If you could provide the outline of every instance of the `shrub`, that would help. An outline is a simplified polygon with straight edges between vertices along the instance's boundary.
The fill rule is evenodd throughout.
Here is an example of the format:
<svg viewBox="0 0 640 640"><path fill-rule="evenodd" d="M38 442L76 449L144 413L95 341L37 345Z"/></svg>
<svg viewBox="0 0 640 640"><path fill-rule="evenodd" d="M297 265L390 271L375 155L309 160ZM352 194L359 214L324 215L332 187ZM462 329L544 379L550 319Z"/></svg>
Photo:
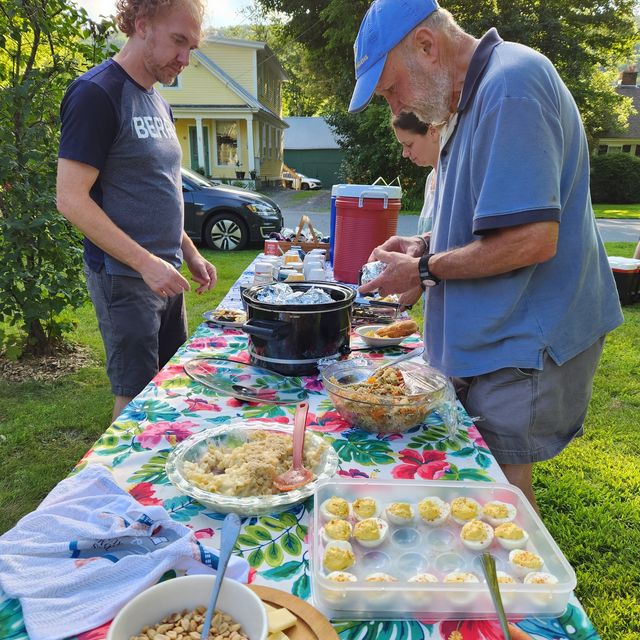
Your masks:
<svg viewBox="0 0 640 640"><path fill-rule="evenodd" d="M624 153L613 153L593 157L591 161L591 193L592 201L597 203L626 204L640 203L640 158Z"/></svg>

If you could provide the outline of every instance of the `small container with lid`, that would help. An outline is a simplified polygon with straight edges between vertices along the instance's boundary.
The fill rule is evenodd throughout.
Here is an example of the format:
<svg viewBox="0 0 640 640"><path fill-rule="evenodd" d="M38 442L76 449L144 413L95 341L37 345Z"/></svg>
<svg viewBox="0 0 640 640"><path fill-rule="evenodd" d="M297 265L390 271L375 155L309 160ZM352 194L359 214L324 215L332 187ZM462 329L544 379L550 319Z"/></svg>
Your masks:
<svg viewBox="0 0 640 640"><path fill-rule="evenodd" d="M259 261L255 263L253 285L264 284L268 284L274 281L273 266L270 262L266 261Z"/></svg>

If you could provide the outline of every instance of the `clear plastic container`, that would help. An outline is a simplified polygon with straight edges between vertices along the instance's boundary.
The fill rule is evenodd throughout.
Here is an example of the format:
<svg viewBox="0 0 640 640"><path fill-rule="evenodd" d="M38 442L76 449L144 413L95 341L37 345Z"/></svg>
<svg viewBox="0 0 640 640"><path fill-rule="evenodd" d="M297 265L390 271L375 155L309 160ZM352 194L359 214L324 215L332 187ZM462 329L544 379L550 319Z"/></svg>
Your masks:
<svg viewBox="0 0 640 640"><path fill-rule="evenodd" d="M526 617L556 617L563 614L576 583L575 573L545 527L520 490L510 484L463 481L378 481L374 479L341 481L332 479L318 484L315 491L314 516L310 534L313 603L332 619L403 619L414 616L432 619L491 619L497 617L482 570L481 556L486 550L495 557L497 569L514 576L515 584L500 584L506 615ZM457 497L473 498L482 506L489 501L500 501L516 507L515 523L528 534L528 541L518 547L539 555L545 561L541 571L553 575L558 581L554 584L525 584L509 561L510 551L502 548L495 538L485 550L471 551L460 540L462 526L449 517L439 526L427 525L418 514L417 504L426 497L437 497L449 504ZM327 542L321 531L327 519L323 503L333 496L346 499L351 506L357 498L373 497L379 508L379 516L389 525L383 540L377 547L365 547L353 537L349 538L356 564L343 570L356 577L354 582L336 582L327 578L330 572L322 566ZM413 521L399 525L391 523L385 509L394 502L410 503L415 513ZM445 575L456 571L474 573L478 583L444 583ZM372 573L385 573L395 578L397 582L368 582L364 579ZM418 583L409 581L415 574L432 574L438 582ZM350 507L349 521L354 527L357 521Z"/></svg>

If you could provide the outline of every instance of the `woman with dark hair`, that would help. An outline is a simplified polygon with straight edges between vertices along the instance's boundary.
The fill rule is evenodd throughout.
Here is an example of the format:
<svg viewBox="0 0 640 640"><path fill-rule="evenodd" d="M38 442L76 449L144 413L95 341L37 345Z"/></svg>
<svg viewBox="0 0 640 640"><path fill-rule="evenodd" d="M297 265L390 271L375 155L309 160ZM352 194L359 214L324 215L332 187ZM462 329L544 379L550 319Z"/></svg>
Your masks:
<svg viewBox="0 0 640 640"><path fill-rule="evenodd" d="M403 149L403 157L407 158L418 166L433 167L432 171L428 174L425 185L425 197L418 224L417 235L423 235L431 230L432 220L436 170L439 153L440 126L427 124L418 119L414 113L402 113L392 118L392 124L395 134Z"/></svg>
<svg viewBox="0 0 640 640"><path fill-rule="evenodd" d="M433 214L436 171L439 154L439 142L441 125L432 125L421 122L414 113L402 113L397 116L392 116L391 123L396 136L402 147L402 155L418 166L432 167L432 171L428 174L425 184L425 192L423 205L418 222L417 235L423 237L431 231ZM408 307L419 301L423 290L419 287L414 290L403 293L400 297L400 301L404 306Z"/></svg>

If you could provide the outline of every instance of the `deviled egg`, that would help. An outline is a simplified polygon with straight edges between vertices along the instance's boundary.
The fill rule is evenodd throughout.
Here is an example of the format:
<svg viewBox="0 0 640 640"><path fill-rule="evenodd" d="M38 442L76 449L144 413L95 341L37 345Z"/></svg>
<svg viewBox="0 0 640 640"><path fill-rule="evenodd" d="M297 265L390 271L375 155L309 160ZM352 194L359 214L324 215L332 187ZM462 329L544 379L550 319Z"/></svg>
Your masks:
<svg viewBox="0 0 640 640"><path fill-rule="evenodd" d="M460 539L464 546L474 551L479 551L485 549L491 545L494 537L494 532L492 527L488 524L479 520L471 520L464 525L460 532Z"/></svg>
<svg viewBox="0 0 640 640"><path fill-rule="evenodd" d="M411 504L404 502L393 502L386 509L386 514L388 519L392 524L399 525L404 525L412 523L415 514L413 506Z"/></svg>
<svg viewBox="0 0 640 640"><path fill-rule="evenodd" d="M495 527L501 524L513 521L517 515L517 511L514 505L504 502L495 500L490 502L485 503L482 507L482 516L491 526Z"/></svg>
<svg viewBox="0 0 640 640"><path fill-rule="evenodd" d="M509 522L496 526L494 533L496 540L504 549L511 550L521 548L525 546L529 538L528 533L514 523Z"/></svg>
<svg viewBox="0 0 640 640"><path fill-rule="evenodd" d="M368 497L358 498L353 502L351 507L354 515L357 520L361 520L369 518L377 517L379 513L379 507L377 502L374 498Z"/></svg>
<svg viewBox="0 0 640 640"><path fill-rule="evenodd" d="M321 502L320 509L321 514L326 521L336 519L347 519L350 514L350 509L349 504L345 499L333 496Z"/></svg>
<svg viewBox="0 0 640 640"><path fill-rule="evenodd" d="M452 501L450 507L451 509L450 514L452 519L458 524L463 525L472 520L476 519L480 516L481 510L480 504L474 499L466 497L458 497Z"/></svg>
<svg viewBox="0 0 640 640"><path fill-rule="evenodd" d="M517 580L510 574L503 571L498 570L496 573L498 583L503 584L517 584Z"/></svg>
<svg viewBox="0 0 640 640"><path fill-rule="evenodd" d="M320 596L333 605L336 604L347 605L353 595L349 590L342 585L349 583L357 582L357 578L354 574L344 571L332 571L326 576L328 580L335 584L330 587L323 587L319 590Z"/></svg>
<svg viewBox="0 0 640 640"><path fill-rule="evenodd" d="M442 525L448 517L450 512L450 505L434 495L433 497L426 497L418 503L418 513L423 522L429 526L433 526L434 527Z"/></svg>
<svg viewBox="0 0 640 640"><path fill-rule="evenodd" d="M327 579L335 582L340 583L357 582L357 577L353 574L348 572L342 571L333 571L327 575Z"/></svg>
<svg viewBox="0 0 640 640"><path fill-rule="evenodd" d="M404 594L406 599L412 607L420 608L423 605L425 605L430 602L435 592L419 589L421 590L406 590ZM407 582L416 585L433 584L439 582L438 578L432 574L428 573L419 573L410 577Z"/></svg>
<svg viewBox="0 0 640 640"><path fill-rule="evenodd" d="M519 549L515 549L509 552L509 562L516 575L524 577L531 572L539 572L542 568L544 564L543 559L537 554L530 551Z"/></svg>
<svg viewBox="0 0 640 640"><path fill-rule="evenodd" d="M347 540L351 537L353 529L351 523L346 520L338 519L332 519L325 523L325 524L321 529L321 536L325 543L328 543L333 540Z"/></svg>
<svg viewBox="0 0 640 640"><path fill-rule="evenodd" d="M382 572L374 572L365 577L365 582L378 584L383 589L377 590L367 591L365 598L370 602L374 602L379 606L392 601L397 595L392 591L384 591L384 585L398 582L397 578L389 574Z"/></svg>
<svg viewBox="0 0 640 640"><path fill-rule="evenodd" d="M465 572L456 571L448 573L444 578L442 582L449 583L478 583L480 582L478 578L475 574L470 572Z"/></svg>
<svg viewBox="0 0 640 640"><path fill-rule="evenodd" d="M527 574L524 578L523 582L526 584L539 584L543 585L556 584L558 583L558 579L552 574L544 572L539 572L535 571Z"/></svg>
<svg viewBox="0 0 640 640"><path fill-rule="evenodd" d="M350 542L338 540L328 543L325 549L323 559L323 565L326 570L330 572L337 571L342 571L349 568L355 564L355 556Z"/></svg>
<svg viewBox="0 0 640 640"><path fill-rule="evenodd" d="M386 537L388 532L388 525L386 521L380 518L372 517L360 521L355 524L353 531L353 536L362 546L369 547L375 547L380 545Z"/></svg>

